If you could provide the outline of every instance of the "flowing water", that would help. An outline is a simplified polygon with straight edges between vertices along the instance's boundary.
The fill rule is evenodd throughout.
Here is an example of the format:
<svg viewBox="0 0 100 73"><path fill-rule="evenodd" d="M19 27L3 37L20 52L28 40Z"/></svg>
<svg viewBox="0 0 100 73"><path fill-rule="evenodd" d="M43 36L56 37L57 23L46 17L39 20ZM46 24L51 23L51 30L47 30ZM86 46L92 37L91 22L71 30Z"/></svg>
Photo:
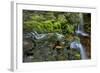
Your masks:
<svg viewBox="0 0 100 73"><path fill-rule="evenodd" d="M76 41L73 41L70 46L70 48L76 49L80 51L81 59L87 59L85 48L82 46L82 44Z"/></svg>
<svg viewBox="0 0 100 73"><path fill-rule="evenodd" d="M84 32L84 25L83 14L81 13L79 14L80 20L80 24L79 24L77 29L76 32L77 35L86 36L90 36L88 34Z"/></svg>
<svg viewBox="0 0 100 73"><path fill-rule="evenodd" d="M82 45L83 44L78 44L78 45L80 49L81 59L87 59L87 57L85 49Z"/></svg>
<svg viewBox="0 0 100 73"><path fill-rule="evenodd" d="M74 41L70 44L70 48L76 49L80 51L81 59L87 59L87 57L85 49L81 43L81 42ZM79 34L81 37L88 36L88 34L84 32L84 26L83 28L84 24L83 15L82 13L79 14L80 20L80 25L79 23L78 27L76 31L76 35L78 36Z"/></svg>

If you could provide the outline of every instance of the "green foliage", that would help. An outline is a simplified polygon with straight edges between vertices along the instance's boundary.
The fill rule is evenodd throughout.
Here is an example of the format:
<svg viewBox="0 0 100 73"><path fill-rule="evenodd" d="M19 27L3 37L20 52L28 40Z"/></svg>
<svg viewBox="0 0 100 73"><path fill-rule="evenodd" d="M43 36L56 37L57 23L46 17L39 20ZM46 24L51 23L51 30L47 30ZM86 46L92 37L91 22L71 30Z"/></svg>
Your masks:
<svg viewBox="0 0 100 73"><path fill-rule="evenodd" d="M80 43L81 39L77 36L75 36L75 31L80 23L80 20L79 13L71 12L61 12L45 11L35 11L27 10L23 10L23 30L24 32L28 32L37 31L39 33L48 33L48 39L40 41L36 41L35 43L39 46L33 49L36 49L33 51L34 55L33 54L34 58L33 61L44 61L44 60L48 61L65 60L70 60L70 56L72 59L73 60L79 60L81 59L80 52L75 50L73 50L69 47L71 42L74 41L76 41ZM91 31L91 15L87 13L83 13L83 17L84 17L83 19L85 23L84 24L84 29L85 27L84 31L88 33L92 32ZM65 51L60 51L63 53L60 55L56 55L53 53L52 55L52 51L54 52L53 48L56 43L58 40L63 43L65 43L60 45L63 49ZM63 39L59 40L58 37L59 36L55 33L59 33L63 35L64 35L64 39L62 40ZM49 48L51 50L46 50ZM48 55L44 55L47 53L48 53ZM42 49L41 47L42 45Z"/></svg>
<svg viewBox="0 0 100 73"><path fill-rule="evenodd" d="M74 33L75 28L79 22L79 20L78 13L63 12L57 12L43 11L35 11L23 10L23 30L26 31L30 31L28 32L33 31L34 31L34 30L40 33L56 32L63 33L64 34L68 33L71 34L69 33Z"/></svg>

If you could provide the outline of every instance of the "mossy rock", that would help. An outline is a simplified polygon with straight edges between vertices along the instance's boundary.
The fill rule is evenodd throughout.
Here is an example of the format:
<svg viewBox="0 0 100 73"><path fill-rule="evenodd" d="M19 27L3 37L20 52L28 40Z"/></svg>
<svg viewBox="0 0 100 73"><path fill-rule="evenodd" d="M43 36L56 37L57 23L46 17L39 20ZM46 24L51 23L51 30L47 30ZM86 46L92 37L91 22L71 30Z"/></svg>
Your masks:
<svg viewBox="0 0 100 73"><path fill-rule="evenodd" d="M75 58L76 60L80 60L81 58L79 53L77 53L76 55L75 53Z"/></svg>

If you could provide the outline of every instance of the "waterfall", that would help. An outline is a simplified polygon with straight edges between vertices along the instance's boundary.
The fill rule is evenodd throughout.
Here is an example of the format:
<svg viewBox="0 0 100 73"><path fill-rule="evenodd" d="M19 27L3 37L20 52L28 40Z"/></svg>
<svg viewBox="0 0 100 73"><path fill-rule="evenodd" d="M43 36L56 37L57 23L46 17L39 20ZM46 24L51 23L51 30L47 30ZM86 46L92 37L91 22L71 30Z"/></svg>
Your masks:
<svg viewBox="0 0 100 73"><path fill-rule="evenodd" d="M86 36L90 36L88 34L84 32L84 25L83 14L81 13L79 13L80 23L78 26L77 30L75 31L77 35Z"/></svg>
<svg viewBox="0 0 100 73"><path fill-rule="evenodd" d="M70 45L70 48L76 49L80 51L81 59L87 59L87 57L85 49L81 43L82 42L79 42L74 40ZM79 13L80 23L78 26L77 31L76 29L76 34L78 37L82 36L82 37L86 36L90 36L88 34L84 32L84 25L83 14L81 13ZM78 36L79 35L81 36Z"/></svg>
<svg viewBox="0 0 100 73"><path fill-rule="evenodd" d="M78 46L80 50L81 59L87 59L85 48L83 47L81 43L79 43Z"/></svg>
<svg viewBox="0 0 100 73"><path fill-rule="evenodd" d="M87 59L87 57L85 49L82 45L83 44L76 42L78 41L74 41L70 44L70 48L75 49L80 51L81 59Z"/></svg>
<svg viewBox="0 0 100 73"><path fill-rule="evenodd" d="M80 20L80 24L79 29L80 31L84 31L84 25L83 14L81 13L79 13Z"/></svg>

